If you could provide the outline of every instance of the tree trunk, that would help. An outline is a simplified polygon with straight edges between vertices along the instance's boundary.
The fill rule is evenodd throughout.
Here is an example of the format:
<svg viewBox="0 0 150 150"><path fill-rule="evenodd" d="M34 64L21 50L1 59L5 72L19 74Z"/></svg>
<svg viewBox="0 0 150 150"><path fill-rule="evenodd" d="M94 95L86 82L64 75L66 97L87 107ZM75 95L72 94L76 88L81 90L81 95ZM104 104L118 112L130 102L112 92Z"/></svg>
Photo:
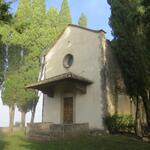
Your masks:
<svg viewBox="0 0 150 150"><path fill-rule="evenodd" d="M144 107L145 107L146 117L148 127L150 130L150 101L149 101L145 99L143 99Z"/></svg>
<svg viewBox="0 0 150 150"><path fill-rule="evenodd" d="M32 111L31 119L31 123L34 123L35 114L36 108L36 104L34 104Z"/></svg>
<svg viewBox="0 0 150 150"><path fill-rule="evenodd" d="M141 99L138 98L140 97L137 97L136 102L136 134L138 137L142 137L142 128L141 124L142 126L141 121L141 112L142 110L141 109L142 105L141 107L142 103Z"/></svg>
<svg viewBox="0 0 150 150"><path fill-rule="evenodd" d="M24 58L24 49L22 47L20 51L20 56L21 58L20 63L23 64Z"/></svg>
<svg viewBox="0 0 150 150"><path fill-rule="evenodd" d="M26 115L26 113L22 111L21 114L21 127L24 128L25 128Z"/></svg>
<svg viewBox="0 0 150 150"><path fill-rule="evenodd" d="M8 56L9 46L7 45L5 45L5 52L4 65L4 78L6 78L6 73L8 70Z"/></svg>
<svg viewBox="0 0 150 150"><path fill-rule="evenodd" d="M147 92L143 92L142 98L143 100L145 110L147 123L149 130L150 128L150 103L149 94L148 96Z"/></svg>
<svg viewBox="0 0 150 150"><path fill-rule="evenodd" d="M9 107L9 116L10 120L9 121L9 126L10 132L13 132L14 118L15 113L15 109L14 105L10 106Z"/></svg>

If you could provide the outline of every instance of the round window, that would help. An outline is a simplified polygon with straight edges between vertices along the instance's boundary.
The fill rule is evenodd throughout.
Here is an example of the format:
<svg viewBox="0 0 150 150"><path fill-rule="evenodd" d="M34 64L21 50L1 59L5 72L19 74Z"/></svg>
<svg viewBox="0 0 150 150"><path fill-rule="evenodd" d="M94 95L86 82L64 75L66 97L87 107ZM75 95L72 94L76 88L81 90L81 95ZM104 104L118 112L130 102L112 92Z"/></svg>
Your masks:
<svg viewBox="0 0 150 150"><path fill-rule="evenodd" d="M69 54L68 54L64 57L63 64L65 68L67 68L71 67L73 63L73 55Z"/></svg>

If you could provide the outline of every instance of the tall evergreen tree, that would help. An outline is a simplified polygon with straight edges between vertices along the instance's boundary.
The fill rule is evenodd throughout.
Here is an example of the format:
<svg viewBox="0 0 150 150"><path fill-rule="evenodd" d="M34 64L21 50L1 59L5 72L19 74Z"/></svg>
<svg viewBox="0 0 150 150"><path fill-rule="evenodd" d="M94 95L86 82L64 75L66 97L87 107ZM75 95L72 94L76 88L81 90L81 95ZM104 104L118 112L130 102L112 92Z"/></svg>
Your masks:
<svg viewBox="0 0 150 150"><path fill-rule="evenodd" d="M33 92L27 91L23 88L28 84L36 82L38 79L40 65L39 67L39 59L41 55L42 50L48 45L54 42L61 30L66 25L60 26L60 16L55 8L51 8L46 15L46 13L44 0L20 0L16 14L13 20L13 26L16 30L12 29L8 31L9 27L3 29L4 36L3 39L4 43L9 43L9 51L8 56L9 60L9 70L6 80L8 77L11 84L13 89L13 83L17 90L16 97L16 101L17 106L21 112L22 116L22 127L25 123L25 113L31 110L34 117L35 112L35 108L38 100L37 96L37 92ZM62 16L66 18L64 15L71 12L64 10L65 7L63 6ZM5 92L9 90L9 86L4 85ZM17 77L17 85L12 81L10 81ZM71 23L66 19L65 21L62 19L65 24ZM1 95L5 97L4 91ZM13 78L9 77L9 75L13 75ZM22 48L24 52L21 53ZM23 56L23 61L21 60ZM14 73L17 72L18 74ZM15 55L12 54L15 53ZM4 103L9 104L10 103ZM32 118L33 123L33 117ZM69 6L68 9L69 11ZM6 97L4 100L5 101Z"/></svg>
<svg viewBox="0 0 150 150"><path fill-rule="evenodd" d="M47 42L48 37L48 31L46 31L46 20L45 22L46 17L45 2L44 0L33 0L31 5L32 9L31 17L31 21L28 29L23 32L24 38L23 38L27 52L25 54L24 58L24 62L19 71L22 78L20 79L23 84L21 86L20 91L20 95L18 96L17 105L22 115L22 127L24 127L25 123L25 116L28 111L33 110L32 112L32 116L34 116L35 112L35 108L37 103L38 98L37 96L37 92L35 92L25 91L24 86L30 83L36 82L38 80L39 68L39 58L43 48L44 48ZM33 118L32 121L34 120L34 117L31 118Z"/></svg>
<svg viewBox="0 0 150 150"><path fill-rule="evenodd" d="M20 33L24 32L22 31L25 30L29 25L31 21L31 0L20 0L19 3L15 16L14 23L16 24L16 28Z"/></svg>
<svg viewBox="0 0 150 150"><path fill-rule="evenodd" d="M16 103L18 108L21 113L21 124L23 129L25 126L25 121L26 123L25 117L26 119L26 113L32 110L33 107L36 106L35 101L37 104L38 97L36 92L34 91L28 91L25 89L25 85L28 84L30 83L28 82L32 82L32 76L34 80L33 82L35 82L34 76L35 70L30 70L30 72L23 72L23 69L22 71L18 73L20 82L19 83L18 85L19 89L17 93L17 99Z"/></svg>
<svg viewBox="0 0 150 150"><path fill-rule="evenodd" d="M17 91L19 91L18 84L20 81L19 82L18 77L16 73L15 73L8 75L4 82L3 86L2 93L3 104L9 106L9 124L10 130L12 133L13 129L14 120L15 110L15 106L17 99Z"/></svg>
<svg viewBox="0 0 150 150"><path fill-rule="evenodd" d="M55 28L57 28L59 25L59 15L57 9L53 7L51 7L48 12L47 15L47 22L49 26L50 24L50 27Z"/></svg>
<svg viewBox="0 0 150 150"><path fill-rule="evenodd" d="M54 42L60 32L59 27L59 14L56 8L52 7L51 7L48 12L47 14L46 23L46 28L47 28L46 30L48 34L47 37L47 43L48 45Z"/></svg>
<svg viewBox="0 0 150 150"><path fill-rule="evenodd" d="M150 41L149 43L150 39L150 20L149 22L150 18L150 1L148 0L143 0L142 6L144 6L144 10L145 10L143 17L142 15L145 27L146 41L146 45L150 51Z"/></svg>
<svg viewBox="0 0 150 150"><path fill-rule="evenodd" d="M30 94L30 91L27 95L27 93L24 89L26 83L27 84L30 80L32 83L31 77L29 77L28 73L29 73L29 68L34 72L35 70L36 74L35 76L31 71L30 73L32 77L33 74L34 82L37 80L37 76L38 70L37 72L38 65L36 65L36 62L38 62L37 56L36 52L35 54L34 59L30 58L32 62L26 62L26 57L28 57L30 53L34 53L32 51L33 50L31 46L34 45L34 42L31 42L29 33L31 33L32 21L31 23L32 17L30 0L26 1L27 0L20 0L16 14L14 18L14 22L13 26L16 28L17 32L13 32L13 34L11 34L11 38L14 39L12 44L16 46L9 46L8 58L9 66L9 71L7 77L12 85L11 88L13 88L13 85L16 86L17 90L16 97L16 103L22 115L22 125L24 128L25 120L25 115L28 110L29 112L29 105L28 107L29 102L32 103L33 97L35 102L35 96L37 99L37 94ZM20 73L15 75L15 78L9 78L9 74L14 74L14 72ZM12 94L8 91L9 87L4 84L3 89L4 89L10 93L7 94ZM5 93L2 93L2 96L4 96L3 101L9 106L9 105L8 101L5 102ZM14 80L16 78L18 82L17 86L13 84L15 84L12 80ZM8 40L7 36L8 37L7 35L5 39L9 41L4 43L9 43L10 37ZM18 77L20 74L21 78ZM28 74L22 74L24 73L24 72ZM27 69L22 69L22 68L26 68ZM25 54L24 56L24 52L25 50ZM22 52L23 49L23 54ZM24 60L23 62L21 61ZM32 66L33 68L30 67Z"/></svg>
<svg viewBox="0 0 150 150"><path fill-rule="evenodd" d="M33 22L38 25L44 22L42 21L45 20L46 15L45 0L32 0L32 22Z"/></svg>
<svg viewBox="0 0 150 150"><path fill-rule="evenodd" d="M9 4L4 1L5 0L0 0L0 86L4 78L4 70L5 58L5 54L3 42L1 38L5 35L4 32L3 33L5 27L4 26L9 23L12 17L9 11Z"/></svg>
<svg viewBox="0 0 150 150"><path fill-rule="evenodd" d="M147 115L147 118L149 126L150 128L150 1L148 0L143 0L142 3L142 7L144 10L144 14L142 10L141 12L142 20L144 23L144 28L145 40L144 38L145 43L144 43L146 47L145 54L145 58L144 58L146 62L145 64L146 64L147 71L147 75L146 90L145 94L143 94L145 98L145 102L144 100L145 105L147 112L146 110L147 114L149 111L149 115Z"/></svg>
<svg viewBox="0 0 150 150"><path fill-rule="evenodd" d="M4 46L0 45L0 85L1 85L4 79L4 58L5 54L4 53L3 47Z"/></svg>
<svg viewBox="0 0 150 150"><path fill-rule="evenodd" d="M60 29L63 30L65 26L66 27L68 24L72 23L71 14L70 15L70 10L68 2L68 0L63 0L61 8L59 15L60 15Z"/></svg>
<svg viewBox="0 0 150 150"><path fill-rule="evenodd" d="M78 25L82 27L87 27L87 18L85 14L83 13L82 13L79 18Z"/></svg>
<svg viewBox="0 0 150 150"><path fill-rule="evenodd" d="M142 97L143 102L145 107L147 119L149 125L150 127L150 113L149 109L146 108L150 106L150 104L142 94L146 92L145 91L147 80L147 76L146 57L144 41L143 28L143 22L141 22L139 16L140 16L138 11L141 5L142 0L132 0L134 1L126 0L108 0L109 5L110 4L111 8L111 12L112 12L110 20L110 24L112 28L113 32L114 39L111 43L114 53L115 53L121 68L123 75L128 94L133 98L136 98L137 108L137 112L136 116L137 120L137 134L141 136L140 130L140 117L139 119L140 114L138 106L139 106L140 101L139 97Z"/></svg>
<svg viewBox="0 0 150 150"><path fill-rule="evenodd" d="M20 89L20 93L24 93L19 95L20 99L18 99L17 105L22 114L22 116L26 116L24 115L29 111L33 112L32 113L32 122L33 124L35 114L35 110L38 100L38 93L34 91L29 91L25 90L25 86L29 84L34 83L38 81L39 69L39 59L38 61L39 56L37 54L36 56L36 51L32 52L30 52L25 58L24 65L22 67L20 71L21 80L22 80L24 84L20 85L23 87L21 88ZM23 118L22 120L24 122L25 122ZM24 125L24 123L21 124ZM24 118L26 117L21 117Z"/></svg>
<svg viewBox="0 0 150 150"><path fill-rule="evenodd" d="M10 20L12 17L9 11L9 6L10 6L8 2L7 4L4 0L0 0L0 13L1 11L0 16L0 24L3 23L7 23L9 20L10 22Z"/></svg>

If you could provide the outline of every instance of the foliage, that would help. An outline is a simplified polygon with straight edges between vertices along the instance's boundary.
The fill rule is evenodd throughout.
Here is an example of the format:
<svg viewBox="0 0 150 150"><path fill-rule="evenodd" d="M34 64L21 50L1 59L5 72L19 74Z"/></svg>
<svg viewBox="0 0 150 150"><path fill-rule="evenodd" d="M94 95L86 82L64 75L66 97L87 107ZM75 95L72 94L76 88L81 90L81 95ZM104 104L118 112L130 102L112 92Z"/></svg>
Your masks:
<svg viewBox="0 0 150 150"><path fill-rule="evenodd" d="M2 97L4 105L13 106L14 106L17 100L17 93L19 90L19 86L18 86L20 82L19 79L19 78L16 72L12 74L8 74L6 79L5 80L4 84L3 82Z"/></svg>
<svg viewBox="0 0 150 150"><path fill-rule="evenodd" d="M4 46L0 50L2 59L0 66L1 68L0 73L4 74L3 73L6 65L5 62L6 60L8 63L8 69L6 74L6 82L4 82L3 88L8 94L5 92L1 93L5 100L3 100L6 105L9 105L9 103L16 104L20 111L25 113L33 109L36 105L38 101L37 91L30 91L25 89L25 86L29 84L34 83L38 81L39 72L41 64L39 62L42 52L55 41L58 36L65 26L69 23L71 23L71 19L68 1L66 0L63 1L62 6L60 13L56 9L52 7L46 12L45 4L45 0L20 0L16 13L13 17L11 24L7 24L3 25L0 29L0 34L2 34L2 41ZM15 88L17 92L16 91L15 100L13 101L10 96ZM8 49L8 55L6 59L6 46ZM9 79L8 86L6 83L8 82L7 79ZM9 89L13 88L14 84L14 88L12 91ZM10 80L17 80L13 81ZM9 95L10 97L6 96Z"/></svg>
<svg viewBox="0 0 150 150"><path fill-rule="evenodd" d="M16 30L20 33L23 33L23 31L28 29L29 24L30 26L32 14L31 9L31 1L29 0L20 0L19 3L15 16L13 20Z"/></svg>
<svg viewBox="0 0 150 150"><path fill-rule="evenodd" d="M47 35L48 40L47 43L49 43L51 38L51 43L53 43L56 39L60 33L59 17L59 14L56 8L52 7L48 10L48 12L46 18L46 20L47 30L49 34L50 32L49 36Z"/></svg>
<svg viewBox="0 0 150 150"><path fill-rule="evenodd" d="M145 26L143 20L141 16L145 10L143 6L142 8L142 4L143 0L108 0L109 5L110 3L112 13L110 19L110 26L112 27L112 31L114 38L111 44L113 51L115 54L120 66L126 87L127 92L132 98L135 97L142 97L146 113L147 119L150 128L150 100L148 100L148 98L146 94L150 86L149 81L149 76L150 72L149 70L150 66L149 51L147 47L146 48Z"/></svg>
<svg viewBox="0 0 150 150"><path fill-rule="evenodd" d="M70 11L69 7L68 0L63 0L61 8L59 15L60 17L60 29L63 30L64 28L65 27L72 22Z"/></svg>
<svg viewBox="0 0 150 150"><path fill-rule="evenodd" d="M37 61L37 58L30 57L28 56L26 57L25 58L24 65L22 66L21 67L19 71L19 75L21 78L20 77L20 82L22 82L18 95L18 98L17 105L20 110L20 111L24 111L25 113L31 110L32 110L33 104L36 100L37 103L38 97L37 92L35 91L29 91L25 89L25 86L28 84L32 83L37 82L38 78L39 69L39 65ZM31 52L30 55L31 56Z"/></svg>
<svg viewBox="0 0 150 150"><path fill-rule="evenodd" d="M0 0L0 85L1 85L4 78L3 70L4 68L4 54L2 42L2 39L4 35L1 31L3 30L4 26L9 23L12 17L9 11L9 3L7 3L3 0Z"/></svg>
<svg viewBox="0 0 150 150"><path fill-rule="evenodd" d="M7 4L4 0L0 0L0 13L1 11L0 16L0 24L3 23L8 23L6 22L10 21L11 17L12 17L9 11L9 7L10 7L8 2Z"/></svg>
<svg viewBox="0 0 150 150"><path fill-rule="evenodd" d="M4 67L4 59L5 53L4 55L3 45L0 45L0 85L1 85L4 79L4 73L3 75Z"/></svg>
<svg viewBox="0 0 150 150"><path fill-rule="evenodd" d="M110 132L111 133L126 132L132 132L134 129L135 125L134 118L133 120L132 116L124 116L112 115L114 116L109 116L104 119L107 127Z"/></svg>
<svg viewBox="0 0 150 150"><path fill-rule="evenodd" d="M142 14L142 20L144 23L144 27L145 31L144 29L145 37L145 43L147 50L147 60L149 60L148 63L148 68L147 66L148 74L148 81L147 83L149 91L150 91L150 41L149 43L150 39L150 1L146 0L143 0L142 6L140 7L143 7L145 11L144 10L144 15L142 12L141 16Z"/></svg>
<svg viewBox="0 0 150 150"><path fill-rule="evenodd" d="M82 13L79 19L78 24L79 26L83 27L87 27L87 18L85 14L83 13Z"/></svg>
<svg viewBox="0 0 150 150"><path fill-rule="evenodd" d="M15 122L15 125L14 126L19 128L20 126L21 128L21 122Z"/></svg>
<svg viewBox="0 0 150 150"><path fill-rule="evenodd" d="M9 48L8 57L9 62L9 66L7 72L8 70L10 75L11 71L13 74L14 70L17 71L21 65L20 48L19 50L20 47L14 46L12 45L7 48Z"/></svg>
<svg viewBox="0 0 150 150"><path fill-rule="evenodd" d="M135 5L139 5L134 1L135 2L128 1L130 0L124 1L120 1L112 0L110 3L112 11L112 15L110 20L110 24L113 30L114 39L112 42L112 46L121 67L128 93L131 96L138 96L141 91L145 83L144 74L143 76L144 73L143 68L144 70L144 65L142 61L144 56L143 55L142 50L140 45L141 41L139 37L140 35L137 30L140 28L137 25L137 21L133 18L135 18L137 14L136 13L137 6Z"/></svg>
<svg viewBox="0 0 150 150"><path fill-rule="evenodd" d="M41 26L43 22L44 19L45 21L46 16L45 1L46 0L33 0L32 3L32 22L35 24L37 24Z"/></svg>

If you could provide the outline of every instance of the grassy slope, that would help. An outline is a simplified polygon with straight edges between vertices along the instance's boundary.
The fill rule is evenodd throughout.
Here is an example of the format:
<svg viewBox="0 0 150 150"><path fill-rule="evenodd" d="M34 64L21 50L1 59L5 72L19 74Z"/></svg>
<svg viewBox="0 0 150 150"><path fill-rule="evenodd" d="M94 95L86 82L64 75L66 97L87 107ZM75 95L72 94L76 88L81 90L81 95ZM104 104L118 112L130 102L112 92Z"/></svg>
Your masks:
<svg viewBox="0 0 150 150"><path fill-rule="evenodd" d="M87 137L75 139L67 140L61 140L49 142L37 142L29 140L27 140L23 134L19 133L18 134L6 136L0 136L0 150L150 150L150 144L145 144L141 142L134 140L134 139L122 136L111 136L93 137Z"/></svg>

